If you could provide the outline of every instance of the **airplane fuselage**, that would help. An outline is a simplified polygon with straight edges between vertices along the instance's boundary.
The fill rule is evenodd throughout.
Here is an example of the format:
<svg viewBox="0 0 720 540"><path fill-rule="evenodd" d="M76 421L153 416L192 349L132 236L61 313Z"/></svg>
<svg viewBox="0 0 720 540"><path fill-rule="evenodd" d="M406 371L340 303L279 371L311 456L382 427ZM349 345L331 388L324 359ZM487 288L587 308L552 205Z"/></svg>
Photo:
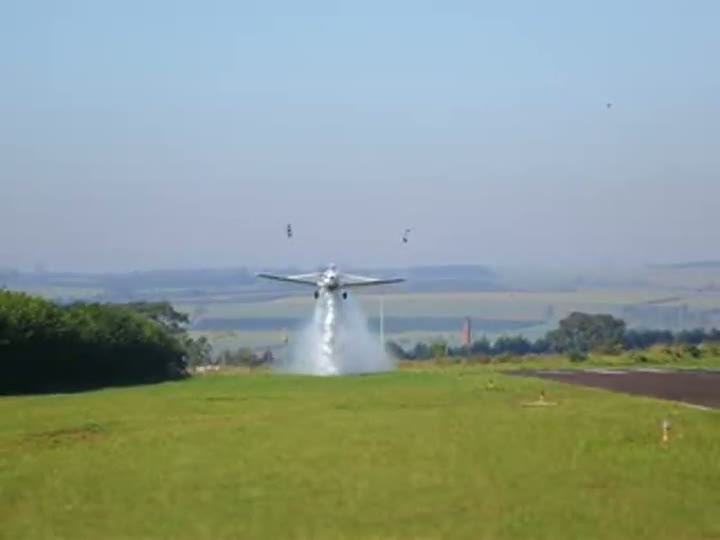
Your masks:
<svg viewBox="0 0 720 540"><path fill-rule="evenodd" d="M333 266L332 267L322 274L320 279L317 284L318 288L314 294L315 298L318 298L320 289L332 293L341 288L340 278ZM347 292L343 291L342 297L347 299Z"/></svg>
<svg viewBox="0 0 720 540"><path fill-rule="evenodd" d="M328 270L324 272L322 277L318 285L322 288L332 291L338 289L340 285L339 278L337 274L334 270Z"/></svg>

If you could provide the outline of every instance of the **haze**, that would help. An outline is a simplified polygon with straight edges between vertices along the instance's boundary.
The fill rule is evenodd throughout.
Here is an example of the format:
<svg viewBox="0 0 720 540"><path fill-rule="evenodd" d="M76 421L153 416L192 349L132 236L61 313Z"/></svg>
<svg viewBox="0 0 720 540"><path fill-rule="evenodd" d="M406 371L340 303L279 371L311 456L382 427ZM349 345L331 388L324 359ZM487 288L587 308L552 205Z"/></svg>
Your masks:
<svg viewBox="0 0 720 540"><path fill-rule="evenodd" d="M324 263L375 264L472 263L522 265L630 264L720 258L718 245L720 186L720 71L718 67L720 5L713 1L497 2L342 2L4 1L0 15L0 267L30 268L40 261L52 270L104 270ZM404 227L413 227L409 244L400 243ZM292 221L296 237L288 241L283 227Z"/></svg>

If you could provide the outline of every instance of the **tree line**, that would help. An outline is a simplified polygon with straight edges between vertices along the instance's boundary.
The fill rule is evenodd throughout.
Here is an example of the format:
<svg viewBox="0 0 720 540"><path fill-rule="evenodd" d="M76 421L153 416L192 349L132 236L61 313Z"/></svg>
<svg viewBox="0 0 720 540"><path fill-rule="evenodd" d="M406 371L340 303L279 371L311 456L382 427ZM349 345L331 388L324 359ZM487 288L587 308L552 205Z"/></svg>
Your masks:
<svg viewBox="0 0 720 540"><path fill-rule="evenodd" d="M710 330L698 329L678 331L643 329L628 329L624 320L605 314L592 314L573 312L559 322L558 328L547 332L543 337L533 340L520 336L502 336L493 341L484 337L471 343L470 346L450 347L443 341L436 341L432 343L417 343L410 351L391 341L386 344L389 353L400 359L420 360L446 356L452 357L463 356L521 356L531 354L566 354L575 360L582 360L591 352L603 354L615 354L625 350L636 350L645 349L655 345L683 345L691 347L710 342L720 342L720 330L714 328Z"/></svg>
<svg viewBox="0 0 720 540"><path fill-rule="evenodd" d="M208 362L212 354L211 345L204 339L191 339L187 331L188 317L176 311L166 302L147 303L143 302L120 305L93 303L77 303L62 305L20 292L0 291L0 393L19 393L86 389L112 385L145 383L176 379L187 376L189 364Z"/></svg>
<svg viewBox="0 0 720 540"><path fill-rule="evenodd" d="M260 355L246 349L214 355L207 338L192 339L188 332L189 316L176 311L169 302L134 302L125 304L77 303L62 305L23 293L0 290L0 393L78 390L113 385L145 383L184 378L192 366L219 363L226 365L264 365L274 360L270 350ZM558 327L539 339L531 340L521 336L503 336L491 342L485 337L475 341L468 347L448 347L444 342L418 343L408 352L394 342L387 342L388 351L398 358L420 360L443 356L521 356L529 354L567 354L580 361L590 352L610 354L662 345L682 345L692 348L704 342L720 342L720 331L699 329L682 331L628 329L624 321L609 315L574 312L560 321Z"/></svg>
<svg viewBox="0 0 720 540"><path fill-rule="evenodd" d="M215 363L224 366L232 366L255 367L263 365L270 365L276 360L271 350L268 349L261 353L256 352L246 347L241 347L235 350L225 350L215 356Z"/></svg>

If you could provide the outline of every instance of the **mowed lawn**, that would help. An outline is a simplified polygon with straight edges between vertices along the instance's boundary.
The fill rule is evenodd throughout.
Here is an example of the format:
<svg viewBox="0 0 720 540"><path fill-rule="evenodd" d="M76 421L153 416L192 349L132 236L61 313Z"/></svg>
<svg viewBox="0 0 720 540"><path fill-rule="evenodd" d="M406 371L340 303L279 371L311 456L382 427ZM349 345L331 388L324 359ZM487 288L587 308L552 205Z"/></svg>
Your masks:
<svg viewBox="0 0 720 540"><path fill-rule="evenodd" d="M337 379L265 374L210 375L176 383L57 396L0 398L0 537L10 539L41 538L86 539L140 538L207 539L231 538L254 539L487 539L720 539L720 414L675 404L537 380L505 376L481 366L399 372ZM672 420L672 440L665 446L660 441L660 421L665 418ZM554 406L528 407L543 387Z"/></svg>

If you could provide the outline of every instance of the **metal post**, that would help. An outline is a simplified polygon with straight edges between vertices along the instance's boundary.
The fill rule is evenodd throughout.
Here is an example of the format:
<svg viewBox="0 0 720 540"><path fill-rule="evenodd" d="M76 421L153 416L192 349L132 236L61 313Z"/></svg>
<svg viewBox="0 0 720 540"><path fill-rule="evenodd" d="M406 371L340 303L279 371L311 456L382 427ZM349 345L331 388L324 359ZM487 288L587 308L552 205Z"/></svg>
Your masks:
<svg viewBox="0 0 720 540"><path fill-rule="evenodd" d="M385 355L385 349L384 326L384 295L380 292L380 345L381 355Z"/></svg>

